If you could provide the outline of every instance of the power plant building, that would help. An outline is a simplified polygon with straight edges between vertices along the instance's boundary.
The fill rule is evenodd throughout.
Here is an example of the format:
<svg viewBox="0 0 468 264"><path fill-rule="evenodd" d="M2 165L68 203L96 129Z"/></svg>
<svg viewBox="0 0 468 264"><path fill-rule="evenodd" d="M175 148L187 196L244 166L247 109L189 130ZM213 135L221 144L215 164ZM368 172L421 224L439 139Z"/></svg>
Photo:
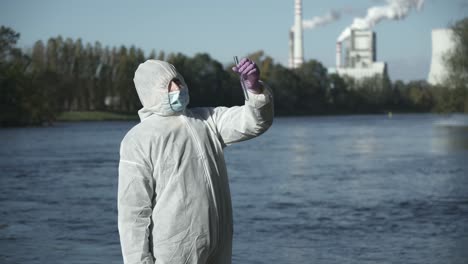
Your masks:
<svg viewBox="0 0 468 264"><path fill-rule="evenodd" d="M388 70L385 62L376 62L377 55L376 48L376 33L370 30L366 30L352 29L350 35L343 40L336 43L336 68L330 68L328 73L336 73L342 76L348 76L357 79L367 78L375 76L375 75L384 76Z"/></svg>
<svg viewBox="0 0 468 264"><path fill-rule="evenodd" d="M336 68L330 68L328 73L336 73L342 76L349 76L356 79L360 79L377 75L384 76L387 72L387 66L385 62L377 62L376 39L376 34L372 30L352 29L348 29L346 35L340 37L336 45ZM288 65L290 69L298 68L304 63L303 32L302 7L302 0L295 0L294 17L294 23L289 32L289 58Z"/></svg>

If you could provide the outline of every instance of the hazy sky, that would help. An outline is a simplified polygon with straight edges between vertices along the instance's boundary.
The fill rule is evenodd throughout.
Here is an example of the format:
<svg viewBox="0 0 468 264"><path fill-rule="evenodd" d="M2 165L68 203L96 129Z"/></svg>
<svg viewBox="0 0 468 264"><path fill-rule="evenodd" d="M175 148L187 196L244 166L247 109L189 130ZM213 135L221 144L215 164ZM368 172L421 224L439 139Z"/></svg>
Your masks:
<svg viewBox="0 0 468 264"><path fill-rule="evenodd" d="M240 0L232 1L210 0L81 0L77 1L57 0L0 0L0 24L11 27L22 35L18 44L22 48L31 48L35 41L43 40L60 35L65 38L70 37L74 39L81 38L85 43L99 41L106 46L134 45L144 50L147 56L151 50L170 52L180 52L189 56L204 51L223 64L231 63L233 55L244 56L254 51L263 50L277 62L287 65L288 59L288 33L294 21L294 0ZM431 57L431 30L435 28L443 28L468 15L468 0L426 0L423 9L419 12L412 10L406 19L399 21L383 21L374 27L377 37L377 59L388 63L390 76L393 80L397 79L410 80L427 78ZM382 0L303 0L303 18L308 19L325 14L331 10L338 10L343 14L338 21L325 26L304 32L304 53L306 60L317 59L329 68L335 65L335 41L344 28L352 23L354 17L364 17L369 7L387 4Z"/></svg>

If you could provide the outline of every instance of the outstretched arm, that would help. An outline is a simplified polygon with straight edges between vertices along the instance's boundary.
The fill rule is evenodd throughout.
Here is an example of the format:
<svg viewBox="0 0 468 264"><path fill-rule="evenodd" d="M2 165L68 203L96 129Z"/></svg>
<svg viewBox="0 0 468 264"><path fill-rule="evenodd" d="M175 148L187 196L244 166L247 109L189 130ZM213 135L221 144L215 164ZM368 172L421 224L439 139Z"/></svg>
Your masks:
<svg viewBox="0 0 468 264"><path fill-rule="evenodd" d="M273 121L273 96L270 88L264 83L259 80L260 72L256 64L252 61L248 59L242 59L240 63L233 68L234 71L240 74L243 80L249 94L249 100L245 101L245 105L228 108L226 107L218 107L213 109L213 118L221 141L226 145L252 138L261 134L267 130L271 125Z"/></svg>

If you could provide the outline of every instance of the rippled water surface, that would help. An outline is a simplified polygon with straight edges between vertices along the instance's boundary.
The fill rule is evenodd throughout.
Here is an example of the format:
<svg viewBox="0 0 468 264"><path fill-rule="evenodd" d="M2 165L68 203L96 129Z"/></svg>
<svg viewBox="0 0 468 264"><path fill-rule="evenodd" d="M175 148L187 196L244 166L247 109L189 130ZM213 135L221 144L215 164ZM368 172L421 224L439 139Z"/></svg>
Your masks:
<svg viewBox="0 0 468 264"><path fill-rule="evenodd" d="M234 207L234 263L468 263L468 130L452 117L428 115L395 115L391 119L381 116L277 118L272 128L261 137L226 148L226 155ZM116 221L116 202L119 141L136 122L90 122L86 123L59 123L49 128L20 128L0 129L0 263L122 263Z"/></svg>

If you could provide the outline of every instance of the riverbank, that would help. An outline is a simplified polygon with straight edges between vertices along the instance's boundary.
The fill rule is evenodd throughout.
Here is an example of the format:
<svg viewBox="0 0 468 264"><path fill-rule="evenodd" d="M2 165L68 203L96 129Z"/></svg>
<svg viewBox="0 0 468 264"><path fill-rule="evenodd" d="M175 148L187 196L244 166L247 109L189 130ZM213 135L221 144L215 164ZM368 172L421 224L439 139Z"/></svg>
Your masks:
<svg viewBox="0 0 468 264"><path fill-rule="evenodd" d="M63 112L57 116L56 121L66 122L85 121L126 121L139 120L138 114L121 113L117 112L97 111L70 111L68 112ZM386 113L331 113L319 115L276 115L276 117L295 117L318 116L338 116L367 115L383 115L391 118L395 115L427 114L434 114L432 113L421 113L399 112L388 112ZM456 116L466 116L462 113L448 113L446 114L441 114L439 115Z"/></svg>
<svg viewBox="0 0 468 264"><path fill-rule="evenodd" d="M57 121L67 122L82 121L120 121L135 120L139 120L138 114L128 114L112 112L98 111L71 111L69 112L63 112L57 116Z"/></svg>

